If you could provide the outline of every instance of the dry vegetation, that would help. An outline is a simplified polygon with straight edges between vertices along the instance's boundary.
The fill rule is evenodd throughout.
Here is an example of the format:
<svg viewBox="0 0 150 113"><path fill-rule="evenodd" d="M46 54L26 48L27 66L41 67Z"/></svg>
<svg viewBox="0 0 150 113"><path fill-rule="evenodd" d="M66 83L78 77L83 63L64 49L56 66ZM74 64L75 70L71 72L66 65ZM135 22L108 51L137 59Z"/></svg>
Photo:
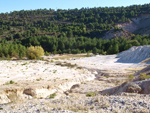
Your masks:
<svg viewBox="0 0 150 113"><path fill-rule="evenodd" d="M87 57L87 55L83 54L78 54L74 55L64 55L52 58L58 60L59 59L63 60L64 59L76 58Z"/></svg>

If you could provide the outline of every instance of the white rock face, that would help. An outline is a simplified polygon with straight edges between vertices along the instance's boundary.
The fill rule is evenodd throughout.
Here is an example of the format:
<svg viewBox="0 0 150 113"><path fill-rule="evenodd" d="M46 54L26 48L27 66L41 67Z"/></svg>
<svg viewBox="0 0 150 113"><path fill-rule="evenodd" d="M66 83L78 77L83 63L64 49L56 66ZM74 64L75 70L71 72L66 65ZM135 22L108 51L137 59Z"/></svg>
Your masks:
<svg viewBox="0 0 150 113"><path fill-rule="evenodd" d="M11 102L11 100L5 95L1 94L0 97L0 104L7 103Z"/></svg>
<svg viewBox="0 0 150 113"><path fill-rule="evenodd" d="M150 26L150 15L142 15L142 16L134 18L131 18L132 21L130 22L121 23L116 26L125 29L123 30L130 32L128 33L133 33L133 31L135 35L137 33L141 35L146 35L144 34L149 35L150 33L150 28L149 30Z"/></svg>
<svg viewBox="0 0 150 113"><path fill-rule="evenodd" d="M63 92L70 89L74 84L78 84L85 81L89 81L95 79L95 75L90 72L86 69L79 69L66 67L58 66L53 63L42 61L0 61L0 88L0 104L5 103L11 102L13 98L9 98L12 97L21 98L21 99L33 97L40 98L45 98L52 94L56 92ZM14 81L15 83L13 84L9 84L10 80Z"/></svg>
<svg viewBox="0 0 150 113"><path fill-rule="evenodd" d="M134 63L138 63L148 58L150 58L150 45L146 45L144 46L136 46L132 47L129 49L118 54L117 58L119 58L118 61L119 62L124 62L131 63L129 62Z"/></svg>
<svg viewBox="0 0 150 113"><path fill-rule="evenodd" d="M101 38L104 39L110 39L108 40L116 38L123 38L121 37L127 38L131 38L132 36L132 34L127 31L123 30L119 30L115 31L114 29L107 31L104 37Z"/></svg>

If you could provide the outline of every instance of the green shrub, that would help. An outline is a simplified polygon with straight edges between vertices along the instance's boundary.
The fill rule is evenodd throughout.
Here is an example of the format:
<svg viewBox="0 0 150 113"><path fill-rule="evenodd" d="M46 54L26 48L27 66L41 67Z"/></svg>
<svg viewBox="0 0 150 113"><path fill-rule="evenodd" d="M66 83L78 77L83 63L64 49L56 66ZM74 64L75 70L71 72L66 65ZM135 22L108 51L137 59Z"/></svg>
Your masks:
<svg viewBox="0 0 150 113"><path fill-rule="evenodd" d="M40 79L35 79L38 81L42 80L42 78L38 78Z"/></svg>
<svg viewBox="0 0 150 113"><path fill-rule="evenodd" d="M56 73L57 71L58 70L53 70L53 73Z"/></svg>
<svg viewBox="0 0 150 113"><path fill-rule="evenodd" d="M56 97L57 96L56 93L52 93L54 94L51 94L49 98L51 99Z"/></svg>
<svg viewBox="0 0 150 113"><path fill-rule="evenodd" d="M87 53L87 57L90 57L90 55L88 51Z"/></svg>
<svg viewBox="0 0 150 113"><path fill-rule="evenodd" d="M30 46L27 50L27 57L30 59L37 59L35 58L40 57L44 55L44 51L42 47L41 46L37 46L33 47L35 46Z"/></svg>
<svg viewBox="0 0 150 113"><path fill-rule="evenodd" d="M47 56L49 56L51 54L46 51L45 54Z"/></svg>
<svg viewBox="0 0 150 113"><path fill-rule="evenodd" d="M5 83L5 85L14 84L15 82L11 80L10 81Z"/></svg>
<svg viewBox="0 0 150 113"><path fill-rule="evenodd" d="M96 96L95 92L89 92L91 93L87 93L86 96L88 97L92 97Z"/></svg>
<svg viewBox="0 0 150 113"><path fill-rule="evenodd" d="M145 73L140 73L140 79L142 80L149 79L150 77L150 75L146 75Z"/></svg>
<svg viewBox="0 0 150 113"><path fill-rule="evenodd" d="M11 80L10 83L10 84L14 84L15 82Z"/></svg>
<svg viewBox="0 0 150 113"><path fill-rule="evenodd" d="M133 75L129 75L128 78L128 80L133 80L134 78L134 76Z"/></svg>
<svg viewBox="0 0 150 113"><path fill-rule="evenodd" d="M27 62L23 64L20 65L24 66L22 65L27 65Z"/></svg>
<svg viewBox="0 0 150 113"><path fill-rule="evenodd" d="M36 57L36 60L45 60L41 57Z"/></svg>

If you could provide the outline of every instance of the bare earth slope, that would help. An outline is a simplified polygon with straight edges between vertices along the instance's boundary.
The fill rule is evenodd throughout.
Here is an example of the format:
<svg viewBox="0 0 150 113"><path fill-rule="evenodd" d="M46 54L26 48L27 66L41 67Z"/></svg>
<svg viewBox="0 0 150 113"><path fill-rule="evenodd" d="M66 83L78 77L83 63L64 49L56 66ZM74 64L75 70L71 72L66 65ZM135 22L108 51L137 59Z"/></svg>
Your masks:
<svg viewBox="0 0 150 113"><path fill-rule="evenodd" d="M135 18L131 18L132 21L130 22L128 22L117 24L117 27L123 28L123 30L110 30L107 32L105 34L102 38L103 39L109 39L120 38L124 37L125 38L130 38L134 35L132 34L148 35L150 34L150 15L143 15Z"/></svg>
<svg viewBox="0 0 150 113"><path fill-rule="evenodd" d="M90 73L87 69L75 69L67 67L64 67L58 66L53 63L45 61L0 61L0 67L1 65L0 72L0 78L1 76L0 83L0 104L5 103L7 103L13 101L11 97L11 95L15 94L16 95L17 93L17 98L23 99L36 97L37 98L45 98L56 92L61 92L65 91L69 89L75 84L88 80L92 80L96 77L94 75ZM13 83L9 81L13 81L15 83Z"/></svg>
<svg viewBox="0 0 150 113"><path fill-rule="evenodd" d="M137 63L141 62L146 59L149 58L150 58L150 50L149 52L150 48L150 45L146 45L144 46L136 46L132 47L129 49L118 54L117 58L119 58L117 62L121 62L132 63Z"/></svg>
<svg viewBox="0 0 150 113"><path fill-rule="evenodd" d="M149 35L150 33L150 15L141 15L141 16L134 18L130 19L133 21L124 23L121 24L119 24L116 26L123 28L124 30L129 32L130 33L138 34L142 35L146 35L144 34Z"/></svg>
<svg viewBox="0 0 150 113"><path fill-rule="evenodd" d="M104 39L109 39L122 38L129 38L130 39L133 35L134 34L127 32L129 31L121 30L116 30L112 29L114 30L108 30L110 31L106 32L104 37L101 38Z"/></svg>

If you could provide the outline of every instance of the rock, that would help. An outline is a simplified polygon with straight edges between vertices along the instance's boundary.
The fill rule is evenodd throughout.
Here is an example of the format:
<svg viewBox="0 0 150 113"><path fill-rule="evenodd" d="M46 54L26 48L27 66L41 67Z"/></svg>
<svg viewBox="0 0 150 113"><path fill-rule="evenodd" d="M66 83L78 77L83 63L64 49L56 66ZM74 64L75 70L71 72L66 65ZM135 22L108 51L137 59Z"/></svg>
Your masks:
<svg viewBox="0 0 150 113"><path fill-rule="evenodd" d="M140 74L143 73L147 74L145 75L150 75L150 66L148 65L147 67L137 72L132 76L134 76L134 80L132 81L140 81L141 77L140 79Z"/></svg>
<svg viewBox="0 0 150 113"><path fill-rule="evenodd" d="M134 83L130 83L126 85L125 84L124 89L123 87L121 92L135 93L138 93L142 91L140 90L142 90L140 86ZM120 92L120 91L121 90L117 91Z"/></svg>
<svg viewBox="0 0 150 113"><path fill-rule="evenodd" d="M8 103L12 101L5 95L0 95L0 104Z"/></svg>
<svg viewBox="0 0 150 113"><path fill-rule="evenodd" d="M26 88L23 92L23 93L28 95L35 96L35 91L33 89L29 88L27 90Z"/></svg>
<svg viewBox="0 0 150 113"><path fill-rule="evenodd" d="M141 88L142 89L140 93L143 94L150 94L150 79L148 79L141 81L137 81L136 84L138 84Z"/></svg>
<svg viewBox="0 0 150 113"><path fill-rule="evenodd" d="M119 29L121 30L116 30L112 29L114 30L110 30L107 32L106 33L104 37L101 38L104 39L112 39L125 37L126 38L130 38L134 35L133 34L128 32L128 31L123 30Z"/></svg>
<svg viewBox="0 0 150 113"><path fill-rule="evenodd" d="M78 84L73 85L70 89L70 90L73 89L80 87L80 85Z"/></svg>
<svg viewBox="0 0 150 113"><path fill-rule="evenodd" d="M63 93L68 96L70 94L68 93L70 92L66 91Z"/></svg>
<svg viewBox="0 0 150 113"><path fill-rule="evenodd" d="M105 94L109 95L118 94L122 92L133 93L148 94L150 94L150 79L148 79L146 80L139 81L128 83L124 83L121 85L114 88L108 89L105 90L101 92L103 95L107 95Z"/></svg>

